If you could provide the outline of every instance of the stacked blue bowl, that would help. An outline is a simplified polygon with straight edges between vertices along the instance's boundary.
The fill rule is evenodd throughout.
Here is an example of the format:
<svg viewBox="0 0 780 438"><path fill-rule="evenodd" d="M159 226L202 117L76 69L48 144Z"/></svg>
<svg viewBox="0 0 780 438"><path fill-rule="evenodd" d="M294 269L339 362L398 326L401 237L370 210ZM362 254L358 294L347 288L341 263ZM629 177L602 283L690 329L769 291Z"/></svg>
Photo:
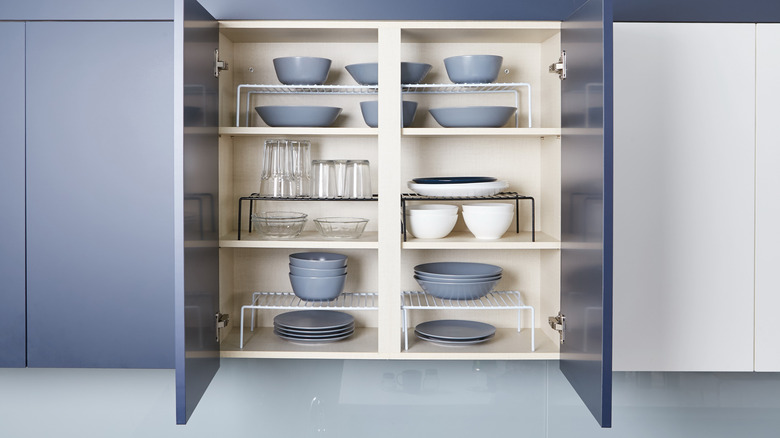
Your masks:
<svg viewBox="0 0 780 438"><path fill-rule="evenodd" d="M302 300L311 301L328 301L336 299L342 292L345 284L347 269L347 255L322 252L303 252L289 255L289 276L294 294Z"/></svg>

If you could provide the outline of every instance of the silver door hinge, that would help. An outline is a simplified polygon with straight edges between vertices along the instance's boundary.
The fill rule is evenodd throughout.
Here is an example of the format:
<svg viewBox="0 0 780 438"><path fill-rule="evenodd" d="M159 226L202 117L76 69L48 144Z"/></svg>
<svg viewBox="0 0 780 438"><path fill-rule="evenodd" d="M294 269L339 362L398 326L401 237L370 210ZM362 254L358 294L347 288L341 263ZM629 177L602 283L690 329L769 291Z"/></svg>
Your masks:
<svg viewBox="0 0 780 438"><path fill-rule="evenodd" d="M223 314L219 312L215 314L216 328L216 341L220 343L220 329L227 327L229 323L229 314Z"/></svg>
<svg viewBox="0 0 780 438"><path fill-rule="evenodd" d="M567 68L566 59L566 52L562 51L559 59L557 63L554 63L549 66L549 72L558 74L560 79L562 80L566 79Z"/></svg>
<svg viewBox="0 0 780 438"><path fill-rule="evenodd" d="M563 344L565 339L565 316L559 311L558 315L549 317L548 318L549 325L555 330L559 332L560 336L560 343Z"/></svg>
<svg viewBox="0 0 780 438"><path fill-rule="evenodd" d="M215 77L219 78L219 72L222 70L228 70L228 63L223 61L219 59L219 50L215 48L215 56L214 73Z"/></svg>

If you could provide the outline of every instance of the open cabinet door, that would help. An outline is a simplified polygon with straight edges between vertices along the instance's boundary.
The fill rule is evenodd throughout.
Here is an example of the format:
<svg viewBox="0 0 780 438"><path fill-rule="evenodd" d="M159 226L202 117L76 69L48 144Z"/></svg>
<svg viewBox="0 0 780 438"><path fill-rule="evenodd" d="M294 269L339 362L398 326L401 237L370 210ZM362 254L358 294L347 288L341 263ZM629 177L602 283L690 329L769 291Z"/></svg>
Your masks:
<svg viewBox="0 0 780 438"><path fill-rule="evenodd" d="M219 34L217 21L195 0L175 0L176 90L175 164L176 264L175 304L176 344L176 417L178 425L186 423L219 367L219 348L217 323L219 308L219 254L217 230L218 218L218 80L215 76L215 51L218 47Z"/></svg>
<svg viewBox="0 0 780 438"><path fill-rule="evenodd" d="M562 189L561 314L564 319L560 366L561 370L602 427L611 427L612 365L612 166L613 148L612 115L612 0L588 0L562 24L561 46L565 54L565 77L562 81L561 121L562 125L561 159Z"/></svg>

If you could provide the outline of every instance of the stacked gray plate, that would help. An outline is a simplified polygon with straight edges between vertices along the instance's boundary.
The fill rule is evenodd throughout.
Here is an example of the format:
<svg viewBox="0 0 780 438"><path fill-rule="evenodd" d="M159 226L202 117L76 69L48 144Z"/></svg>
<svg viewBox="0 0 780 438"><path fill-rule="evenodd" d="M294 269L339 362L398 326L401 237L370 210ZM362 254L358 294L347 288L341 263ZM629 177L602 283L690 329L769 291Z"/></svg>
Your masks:
<svg viewBox="0 0 780 438"><path fill-rule="evenodd" d="M281 338L292 342L315 343L322 343L333 342L345 339L354 334L355 326L354 317L344 312L327 310L304 310L284 313L277 315L274 319L274 333Z"/></svg>
<svg viewBox="0 0 780 438"><path fill-rule="evenodd" d="M470 345L485 342L493 338L496 332L496 328L492 325L476 321L460 320L436 320L422 323L416 326L414 335L423 340L442 344L453 345Z"/></svg>
<svg viewBox="0 0 780 438"><path fill-rule="evenodd" d="M477 299L491 292L502 276L502 268L494 265L479 263L457 262L438 262L418 265L414 268L414 278L426 293L442 299L453 299L458 300Z"/></svg>

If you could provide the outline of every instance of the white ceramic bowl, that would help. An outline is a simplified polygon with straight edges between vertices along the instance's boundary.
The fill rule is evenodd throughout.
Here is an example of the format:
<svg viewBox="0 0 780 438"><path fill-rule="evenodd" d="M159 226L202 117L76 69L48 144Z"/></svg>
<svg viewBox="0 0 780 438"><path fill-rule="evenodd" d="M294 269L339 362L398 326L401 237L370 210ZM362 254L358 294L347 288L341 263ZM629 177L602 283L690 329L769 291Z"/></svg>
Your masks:
<svg viewBox="0 0 780 438"><path fill-rule="evenodd" d="M458 219L457 211L455 214L445 215L407 215L406 220L407 231L415 237L425 239L436 239L445 237L452 231Z"/></svg>
<svg viewBox="0 0 780 438"><path fill-rule="evenodd" d="M459 207L457 205L445 204L414 204L416 205L407 206L406 210L408 215L418 215L422 216L425 215L429 216L434 215L441 215L448 216L453 214L457 215Z"/></svg>
<svg viewBox="0 0 780 438"><path fill-rule="evenodd" d="M486 213L497 212L501 213L509 211L510 212L514 212L515 205L512 203L475 203L471 204L463 204L462 208L465 213L467 211L477 213Z"/></svg>
<svg viewBox="0 0 780 438"><path fill-rule="evenodd" d="M501 238L511 224L514 218L514 211L498 212L490 212L488 213L464 211L463 214L464 221L469 230L477 239L490 240L495 240Z"/></svg>

